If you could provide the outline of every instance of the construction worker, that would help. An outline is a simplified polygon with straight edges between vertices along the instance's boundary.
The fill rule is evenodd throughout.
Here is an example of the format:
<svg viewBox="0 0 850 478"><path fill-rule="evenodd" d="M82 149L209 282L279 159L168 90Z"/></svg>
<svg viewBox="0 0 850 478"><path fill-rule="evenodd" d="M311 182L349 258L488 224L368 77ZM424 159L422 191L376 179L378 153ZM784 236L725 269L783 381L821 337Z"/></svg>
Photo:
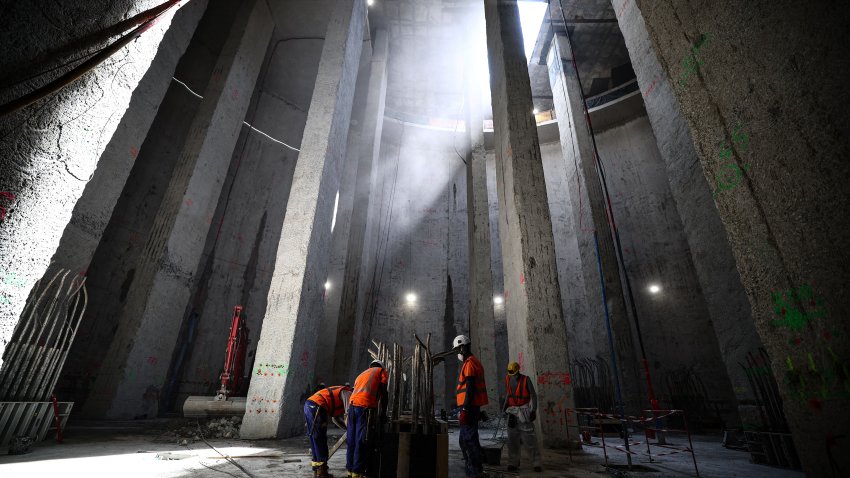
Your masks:
<svg viewBox="0 0 850 478"><path fill-rule="evenodd" d="M351 396L348 411L347 436L347 456L346 467L350 477L357 478L365 477L365 470L369 463L370 450L367 444L368 426L370 422L375 423L378 418L377 413L380 404L382 408L381 416L385 415L386 403L386 385L388 381L388 374L384 369L383 363L379 360L373 360L369 368L360 374L355 381L354 390Z"/></svg>
<svg viewBox="0 0 850 478"><path fill-rule="evenodd" d="M305 401L304 408L308 436L310 440L312 452L312 467L314 474L314 478L334 478L328 471L328 459L327 430L329 417L335 421L340 427L344 428L339 419L347 408L348 400L352 390L347 384L343 386L324 387L320 389Z"/></svg>
<svg viewBox="0 0 850 478"><path fill-rule="evenodd" d="M484 374L484 368L478 359L471 354L471 342L468 336L460 335L453 340L453 347L457 352L458 359L463 363L460 370L456 393L456 403L461 409L459 416L460 431L459 444L464 456L466 467L466 476L472 478L487 476L483 470L481 445L479 441L478 424L480 413L480 407L488 404Z"/></svg>
<svg viewBox="0 0 850 478"><path fill-rule="evenodd" d="M521 459L520 440L524 444L530 454L535 472L542 472L541 458L533 423L536 419L536 413L538 401L536 392L531 381L527 376L519 373L519 364L515 362L510 362L507 368L508 374L505 378L507 395L502 411L508 414L508 424L507 428L509 459L508 464L508 471L513 472L518 470Z"/></svg>

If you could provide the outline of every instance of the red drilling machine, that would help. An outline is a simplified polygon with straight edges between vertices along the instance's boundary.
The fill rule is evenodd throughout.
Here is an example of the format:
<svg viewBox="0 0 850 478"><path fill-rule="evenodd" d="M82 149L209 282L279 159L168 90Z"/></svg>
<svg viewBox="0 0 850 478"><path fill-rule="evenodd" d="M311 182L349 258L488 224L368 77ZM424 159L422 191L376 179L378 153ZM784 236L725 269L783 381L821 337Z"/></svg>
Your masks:
<svg viewBox="0 0 850 478"><path fill-rule="evenodd" d="M242 386L247 385L243 376L247 350L249 342L248 334L249 330L242 315L242 306L238 305L234 308L223 371L220 375L220 388L215 397L199 396L189 396L183 404L183 413L185 417L227 416L229 415L244 416L247 398L232 396L243 391Z"/></svg>

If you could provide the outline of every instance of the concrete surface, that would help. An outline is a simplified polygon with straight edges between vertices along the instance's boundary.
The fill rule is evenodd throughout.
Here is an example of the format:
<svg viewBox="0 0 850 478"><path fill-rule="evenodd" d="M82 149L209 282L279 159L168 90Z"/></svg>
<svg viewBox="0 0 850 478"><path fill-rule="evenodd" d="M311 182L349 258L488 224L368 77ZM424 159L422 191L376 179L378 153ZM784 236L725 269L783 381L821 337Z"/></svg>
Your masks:
<svg viewBox="0 0 850 478"><path fill-rule="evenodd" d="M102 158L114 172L115 187L106 188L103 207L94 206L91 229L102 229L122 182L126 178L133 161L133 148L138 148L165 90L178 56L183 50L206 3L202 0L175 17L176 11L172 9L150 30L65 89L19 111L0 118L0 206L5 209L0 224L0 265L18 278L17 286L0 288L0 352L4 349L32 286L45 274L75 207ZM73 7L51 2L5 2L0 8L0 44L4 45L0 58L1 75L0 102L11 101L58 77L58 72L40 76L36 80L20 81L30 74L55 67L86 52L106 46L106 39L96 37L99 31L124 19L160 4L159 0L90 1ZM80 253L63 257L63 264L83 273L93 246L89 242ZM157 55L161 41L173 25L174 30L146 81L142 80ZM137 116L122 123L122 114L129 106ZM120 138L107 149L116 130ZM130 136L123 136L126 128L135 130ZM141 83L142 88L133 99L133 93Z"/></svg>
<svg viewBox="0 0 850 478"><path fill-rule="evenodd" d="M303 367L289 367L289 373L265 376L252 381L248 393L248 411L255 402L274 404L271 413L247 413L241 427L243 436L257 438L292 436L301 419L292 413L284 413L280 404L294 402L301 392L301 384L309 381L308 377L315 365L319 321L317 317L323 311L321 294L326 279L334 202L338 189L352 107L366 14L365 0L346 0L335 4L330 18L302 143L294 173L286 217L281 230L266 312L256 354L256 363L292 364L301 363Z"/></svg>
<svg viewBox="0 0 850 478"><path fill-rule="evenodd" d="M520 369L535 381L542 411L556 415L574 406L568 366L569 354L561 301L553 234L536 123L532 114L531 94L518 11L516 3L486 0L485 10L492 104L494 117L496 178L499 201L499 226L505 288L509 353L520 365ZM540 443L550 447L569 446L565 429L548 420L539 420L536 427Z"/></svg>

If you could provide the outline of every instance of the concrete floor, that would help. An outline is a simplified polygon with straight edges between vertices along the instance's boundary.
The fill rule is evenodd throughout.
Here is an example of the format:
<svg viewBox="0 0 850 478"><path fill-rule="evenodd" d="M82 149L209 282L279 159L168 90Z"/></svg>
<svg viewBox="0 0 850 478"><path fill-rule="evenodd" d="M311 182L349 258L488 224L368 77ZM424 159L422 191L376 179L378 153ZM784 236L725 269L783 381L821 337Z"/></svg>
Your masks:
<svg viewBox="0 0 850 478"><path fill-rule="evenodd" d="M54 476L87 477L156 477L167 478L192 477L245 476L239 469L219 458L217 453L200 441L183 446L162 438L170 423L166 419L128 422L88 423L70 429L62 446L50 441L39 443L29 454L18 456L0 455L0 476L5 478ZM257 477L310 477L309 444L304 436L290 439L255 441L211 438L210 443L223 453L233 456L256 455L273 455L265 457L237 459L241 466ZM701 477L716 478L738 477L757 478L802 478L803 473L751 464L748 453L723 449L718 436L698 436L694 443ZM525 465L520 471L519 477L560 478L578 478L607 476L602 466L603 458L601 449L587 448L584 452L573 452L572 461L567 451L544 451L544 473L534 473ZM693 465L686 454L671 455L652 465L658 472L633 473L629 476L664 477L694 476ZM457 428L450 430L449 469L450 477L463 477L463 460L457 441ZM331 470L337 477L345 476L345 457L344 448L330 460ZM189 456L184 459L174 460L157 459L157 455L168 452ZM482 430L482 445L491 444L492 430ZM622 453L612 450L614 455L609 457L613 463L625 463ZM333 442L342 433L335 429L329 441ZM648 464L644 456L635 459L635 463ZM503 449L502 464L507 461L507 450ZM683 440L672 438L671 443L681 444Z"/></svg>

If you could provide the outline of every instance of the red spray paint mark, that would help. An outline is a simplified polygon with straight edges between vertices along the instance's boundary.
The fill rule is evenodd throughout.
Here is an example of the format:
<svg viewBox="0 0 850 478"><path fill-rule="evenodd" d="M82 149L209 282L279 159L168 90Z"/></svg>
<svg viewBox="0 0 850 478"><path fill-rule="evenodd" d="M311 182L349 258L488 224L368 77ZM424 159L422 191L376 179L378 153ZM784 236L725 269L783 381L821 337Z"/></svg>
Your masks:
<svg viewBox="0 0 850 478"><path fill-rule="evenodd" d="M520 351L518 355L518 362L520 370L522 370L524 369L523 364L524 366L524 355L522 351Z"/></svg>
<svg viewBox="0 0 850 478"><path fill-rule="evenodd" d="M149 356L147 359L147 362L152 365L155 365L157 362L157 358L153 356Z"/></svg>
<svg viewBox="0 0 850 478"><path fill-rule="evenodd" d="M306 368L308 366L309 362L309 352L305 350L301 356L301 357L300 361L302 366Z"/></svg>
<svg viewBox="0 0 850 478"><path fill-rule="evenodd" d="M188 205L186 206L191 206L193 205L193 201L191 199L187 198L185 201L185 203Z"/></svg>
<svg viewBox="0 0 850 478"><path fill-rule="evenodd" d="M524 274L521 274L520 281L521 284L525 284L525 278Z"/></svg>
<svg viewBox="0 0 850 478"><path fill-rule="evenodd" d="M0 197L6 197L8 198L10 202L15 200L15 195L9 192L0 192ZM7 211L4 207L0 206L0 220L3 220L5 218Z"/></svg>
<svg viewBox="0 0 850 478"><path fill-rule="evenodd" d="M139 149L136 147L134 146L129 148L130 155L134 160L137 158L139 153Z"/></svg>
<svg viewBox="0 0 850 478"><path fill-rule="evenodd" d="M814 410L819 412L822 411L822 407L823 405L822 401L815 397L811 397L809 400L809 407Z"/></svg>

